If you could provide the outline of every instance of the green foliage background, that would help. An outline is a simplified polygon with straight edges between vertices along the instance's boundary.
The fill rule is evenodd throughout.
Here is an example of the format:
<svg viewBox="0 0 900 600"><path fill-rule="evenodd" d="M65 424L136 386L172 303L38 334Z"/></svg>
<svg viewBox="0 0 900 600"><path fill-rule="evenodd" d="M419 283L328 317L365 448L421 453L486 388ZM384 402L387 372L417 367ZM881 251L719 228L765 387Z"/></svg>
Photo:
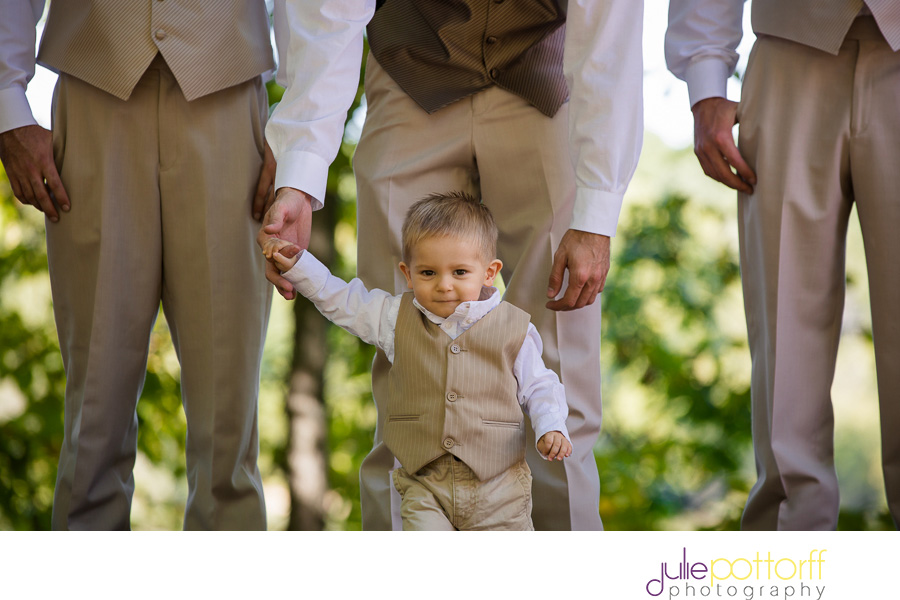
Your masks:
<svg viewBox="0 0 900 600"><path fill-rule="evenodd" d="M608 529L736 529L740 511L754 477L749 418L749 361L741 300L733 194L704 178L689 149L673 150L649 135L613 246L613 265L603 297L603 348L604 430L595 452L602 485L601 514ZM4 174L0 179L0 529L49 529L52 494L61 439L65 379L53 322L41 215L14 200ZM877 441L877 417L863 255L857 230L853 229L848 260L848 318L845 327L835 394L837 463L843 494L841 527L853 529L890 528L881 481ZM180 407L179 368L162 315L153 334L146 384L138 410L140 429L133 525L137 529L179 529L187 492L184 477L184 418ZM370 446L376 418L367 376L373 350L337 328L330 329L326 381L329 481L326 529L360 529L358 468ZM290 305L276 296L264 358L260 402L261 461L272 530L285 527L290 509L285 476L286 422L284 400L294 333ZM348 279L354 275L356 263L356 204L351 159L365 107L352 110L344 143L329 175L328 196L336 205L335 272ZM280 97L277 86L269 85L273 101Z"/></svg>

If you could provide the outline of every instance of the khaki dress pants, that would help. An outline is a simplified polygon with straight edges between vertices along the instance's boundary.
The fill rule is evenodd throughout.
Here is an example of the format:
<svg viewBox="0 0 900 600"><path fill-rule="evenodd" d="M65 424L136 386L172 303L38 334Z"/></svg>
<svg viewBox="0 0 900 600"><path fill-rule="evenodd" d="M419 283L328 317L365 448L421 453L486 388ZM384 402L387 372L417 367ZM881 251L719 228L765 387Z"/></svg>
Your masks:
<svg viewBox="0 0 900 600"><path fill-rule="evenodd" d="M601 530L599 511L599 478L592 450L600 431L601 413L599 362L600 330L600 302L575 312L554 312L544 308L553 254L570 223L576 187L568 149L567 104L551 120L516 95L494 86L428 115L400 88L370 55L364 82L369 110L354 160L358 194L359 276L366 286L401 292L407 288L400 270L400 229L409 205L431 193L461 190L480 196L493 213L499 229L498 255L504 264L502 275L507 287L505 299L529 313L544 342L543 361L560 375L569 403L568 428L574 448L572 456L561 462L541 460L534 447L533 431L528 425L527 460L534 478L533 519L536 530ZM399 499L389 473L398 465L382 441L389 363L379 351L373 366L373 392L379 414L374 447L361 466L363 529L400 529Z"/></svg>
<svg viewBox="0 0 900 600"><path fill-rule="evenodd" d="M856 203L866 250L881 417L882 459L889 506L895 522L900 524L900 249L900 55L891 51L871 18L857 20L837 56L783 39L760 36L751 54L739 109L739 148L759 178L753 195L739 195L739 223L743 288L752 360L752 424L758 480L751 491L742 520L743 529L834 529L838 521L839 495L833 455L833 414L830 392L833 378L844 302L846 233L852 204Z"/></svg>
<svg viewBox="0 0 900 600"><path fill-rule="evenodd" d="M182 392L187 425L187 473L189 492L184 522L185 529L265 529L266 523L262 483L258 469L257 404L259 368L272 291L264 279L264 261L255 244L256 225L251 216L251 202L262 162L267 101L260 77L187 103L167 65L157 57L126 102L62 73L54 96L53 129L55 159L71 201L71 211L47 226L49 264L55 316L67 378L64 433L51 523L55 529L127 529L134 486L133 470L137 439L136 406L145 378L150 334L162 302L182 370Z"/></svg>

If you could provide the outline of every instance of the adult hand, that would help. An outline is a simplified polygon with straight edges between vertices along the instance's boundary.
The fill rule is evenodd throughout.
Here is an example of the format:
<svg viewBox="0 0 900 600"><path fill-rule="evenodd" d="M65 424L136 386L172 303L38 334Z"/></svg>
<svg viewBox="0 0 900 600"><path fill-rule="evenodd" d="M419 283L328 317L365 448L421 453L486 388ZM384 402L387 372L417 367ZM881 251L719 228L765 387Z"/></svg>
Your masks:
<svg viewBox="0 0 900 600"><path fill-rule="evenodd" d="M64 211L70 210L70 201L59 176L53 157L51 132L37 125L28 125L0 133L0 157L5 169L15 197L24 204L28 204L45 213L52 222L59 221L59 213L53 201Z"/></svg>
<svg viewBox="0 0 900 600"><path fill-rule="evenodd" d="M548 298L555 298L561 291L565 270L569 272L568 286L562 298L548 302L545 306L551 310L564 311L576 309L592 304L603 289L610 266L610 237L573 229L569 229L564 235L555 254L549 281Z"/></svg>
<svg viewBox="0 0 900 600"><path fill-rule="evenodd" d="M740 154L734 142L732 130L737 121L737 104L721 97L711 97L697 102L692 108L694 119L695 152L706 175L736 190L751 194L757 179L755 174Z"/></svg>
<svg viewBox="0 0 900 600"><path fill-rule="evenodd" d="M267 247L266 240L273 237L293 243L302 250L306 249L309 243L312 213L311 203L312 199L308 194L297 189L284 187L278 190L274 202L265 214L257 239L258 244L262 250ZM276 288L285 299L290 300L297 296L290 282L282 276L278 267L273 260L267 259L266 270L266 277Z"/></svg>
<svg viewBox="0 0 900 600"><path fill-rule="evenodd" d="M276 162L272 151L267 141L265 144L264 161L260 171L257 188L252 205L252 215L255 220L261 221L262 217L268 210L274 202L275 197L274 182L276 170Z"/></svg>

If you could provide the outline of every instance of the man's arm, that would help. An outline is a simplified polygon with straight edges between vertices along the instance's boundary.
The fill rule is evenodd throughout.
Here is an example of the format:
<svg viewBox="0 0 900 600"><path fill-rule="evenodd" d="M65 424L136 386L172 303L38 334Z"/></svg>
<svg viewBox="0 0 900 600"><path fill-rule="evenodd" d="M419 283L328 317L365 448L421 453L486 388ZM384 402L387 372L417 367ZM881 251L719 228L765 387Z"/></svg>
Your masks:
<svg viewBox="0 0 900 600"><path fill-rule="evenodd" d="M570 274L563 298L546 303L552 310L571 310L592 304L604 286L609 267L610 237L614 236L624 193L637 165L643 136L642 99L642 41L643 0L613 0L605 2L570 0L567 15L564 69L570 93L569 110L570 152L575 167L576 189L575 208L570 228L565 234L555 255L548 288L548 298L555 298L562 290L565 271Z"/></svg>
<svg viewBox="0 0 900 600"><path fill-rule="evenodd" d="M22 204L29 204L46 214L51 221L57 222L60 217L53 200L63 211L69 211L70 203L53 160L51 132L36 124L25 94L26 88L35 71L36 25L43 11L44 0L0 0L0 68L0 157L15 196Z"/></svg>
<svg viewBox="0 0 900 600"><path fill-rule="evenodd" d="M735 50L742 36L742 17L744 0L671 0L669 10L669 25L666 36L665 48L667 65L675 76L687 82L694 121L695 153L705 173L710 177L734 189L750 194L756 181L756 176L741 156L734 142L732 130L736 122L737 103L726 100L726 82L734 71L738 56Z"/></svg>
<svg viewBox="0 0 900 600"><path fill-rule="evenodd" d="M268 122L265 134L278 165L274 183L275 201L265 216L259 235L260 243L268 236L281 237L305 249L308 243L312 211L323 207L329 165L336 155L343 137L343 126L357 90L365 27L374 13L376 0L277 0L275 4L275 34L279 60L277 82L287 89ZM292 299L294 295L292 287L270 263L267 269L267 277L285 298Z"/></svg>

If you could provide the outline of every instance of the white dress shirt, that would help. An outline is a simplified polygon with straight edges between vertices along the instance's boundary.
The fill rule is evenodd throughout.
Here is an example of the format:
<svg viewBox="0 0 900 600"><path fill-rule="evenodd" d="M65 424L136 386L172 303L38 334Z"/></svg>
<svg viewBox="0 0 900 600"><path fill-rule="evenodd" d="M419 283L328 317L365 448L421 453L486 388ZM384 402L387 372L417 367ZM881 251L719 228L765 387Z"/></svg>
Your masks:
<svg viewBox="0 0 900 600"><path fill-rule="evenodd" d="M743 35L742 20L745 0L669 0L669 22L665 42L665 55L668 68L676 77L687 82L691 107L703 99L713 97L726 97L726 82L734 72L738 59L736 49ZM863 4L858 16L873 15L868 6Z"/></svg>
<svg viewBox="0 0 900 600"><path fill-rule="evenodd" d="M643 0L568 0L564 70L570 93L570 153L575 167L576 199L571 228L614 236L625 190L634 172L641 148L643 130L642 97L642 33ZM275 0L275 35L279 59L277 81L287 89L267 126L266 135L279 166L274 187L296 187L315 198L313 209L320 208L324 199L328 168L342 143L344 120L356 94L363 47L363 33L375 10L375 0Z"/></svg>
<svg viewBox="0 0 900 600"><path fill-rule="evenodd" d="M394 359L394 336L402 295L392 295L381 289L367 290L361 281L355 278L348 283L335 276L308 251L304 251L295 265L283 275L294 285L298 292L310 300L326 318L366 342L383 350L391 364ZM569 438L565 423L568 412L564 389L556 374L545 366L541 358L542 346L541 337L530 322L525 339L514 363L513 373L517 381L517 398L525 413L531 419L536 441L549 431L559 431ZM502 299L498 289L483 288L480 300L461 303L450 317L443 318L433 314L414 300L414 305L452 339L456 339L498 305Z"/></svg>
<svg viewBox="0 0 900 600"><path fill-rule="evenodd" d="M28 82L34 77L35 69L36 26L43 12L45 0L0 0L0 133L23 126L36 124L25 92Z"/></svg>

